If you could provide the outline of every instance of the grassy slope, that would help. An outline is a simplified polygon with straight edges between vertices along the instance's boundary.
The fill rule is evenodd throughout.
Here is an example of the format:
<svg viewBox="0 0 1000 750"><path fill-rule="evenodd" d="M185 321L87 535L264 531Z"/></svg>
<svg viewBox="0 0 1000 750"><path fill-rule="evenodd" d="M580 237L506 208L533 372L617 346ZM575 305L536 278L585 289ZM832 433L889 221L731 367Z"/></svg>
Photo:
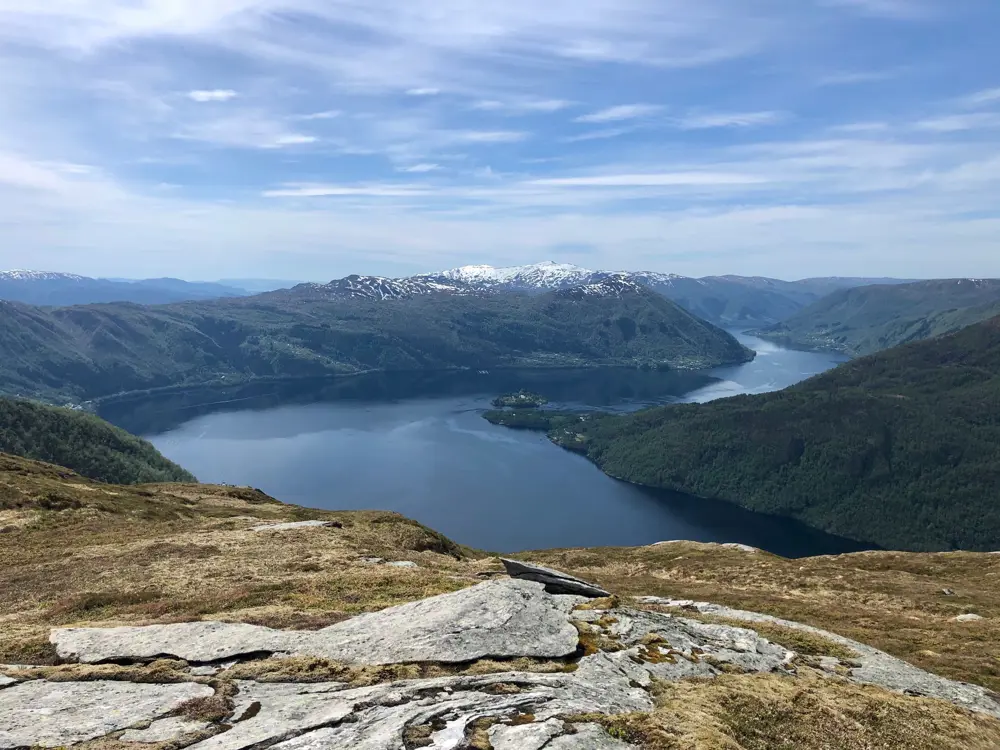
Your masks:
<svg viewBox="0 0 1000 750"><path fill-rule="evenodd" d="M284 505L255 490L205 485L108 486L58 468L0 454L0 610L0 663L52 662L48 633L52 626L134 624L210 618L284 628L315 628L364 612L476 584L486 572L501 570L498 561L454 544L414 522L390 513L318 511ZM871 553L793 561L709 545L679 543L653 547L561 550L520 555L598 581L616 593L696 598L796 619L864 641L946 676L1000 689L1000 555ZM802 667L797 677L729 675L714 681L693 680L659 687L655 712L619 718L599 717L616 733L654 749L751 750L788 746L801 750L864 750L905 745L913 750L994 748L1000 740L1000 722L966 713L947 704L813 677ZM375 670L351 669L321 660L290 660L245 664L215 680L266 678L284 681L331 679L368 682L441 673L435 665L396 665ZM191 679L164 659L146 668L69 665L38 673L53 679ZM256 523L306 519L334 520L341 526L271 534L251 531ZM483 671L568 669L566 663L479 663L463 668ZM361 559L372 555L418 562L417 570L371 565ZM975 623L955 623L953 616L973 611L987 618Z"/></svg>
<svg viewBox="0 0 1000 750"><path fill-rule="evenodd" d="M952 332L1000 313L1000 281L959 279L928 281L897 285L881 285L839 290L818 301L781 323L755 332L763 337L800 347L838 351L854 356L861 356L895 346Z"/></svg>
<svg viewBox="0 0 1000 750"><path fill-rule="evenodd" d="M28 458L45 461L65 466L93 479L121 484L173 481L196 481L192 475L160 454L153 445L92 415L78 411L14 399L0 398L0 451Z"/></svg>
<svg viewBox="0 0 1000 750"><path fill-rule="evenodd" d="M589 297L581 299L561 292L535 297L516 295L460 296L440 295L382 302L336 300L308 288L246 298L148 308L126 304L98 305L47 310L0 302L0 392L79 400L163 386L259 378L319 376L373 370L487 369L500 366L572 366L602 364L667 364L674 367L700 367L744 361L751 355L730 336L652 292L627 293L619 298Z"/></svg>
<svg viewBox="0 0 1000 750"><path fill-rule="evenodd" d="M781 392L727 399L706 404L669 406L622 417L594 418L555 437L568 446L583 450L609 474L638 483L733 501L752 510L791 516L830 532L892 548L920 550L1000 550L1000 317L943 338L913 344L854 361Z"/></svg>

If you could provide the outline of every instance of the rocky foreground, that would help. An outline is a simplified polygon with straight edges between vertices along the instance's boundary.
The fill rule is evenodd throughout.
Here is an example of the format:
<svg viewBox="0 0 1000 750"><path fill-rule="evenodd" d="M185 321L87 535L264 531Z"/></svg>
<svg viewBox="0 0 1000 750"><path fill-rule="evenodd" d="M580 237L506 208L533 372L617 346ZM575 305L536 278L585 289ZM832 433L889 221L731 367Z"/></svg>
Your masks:
<svg viewBox="0 0 1000 750"><path fill-rule="evenodd" d="M538 552L506 561L464 548L393 514L322 513L283 505L249 489L167 484L132 489L92 483L57 467L0 459L0 586L0 749L71 746L88 750L264 750L411 750L415 748L501 750L666 748L707 750L1000 748L1000 698L991 690L996 651L994 600L1000 556L866 554L791 562L752 549L674 542L647 548Z"/></svg>

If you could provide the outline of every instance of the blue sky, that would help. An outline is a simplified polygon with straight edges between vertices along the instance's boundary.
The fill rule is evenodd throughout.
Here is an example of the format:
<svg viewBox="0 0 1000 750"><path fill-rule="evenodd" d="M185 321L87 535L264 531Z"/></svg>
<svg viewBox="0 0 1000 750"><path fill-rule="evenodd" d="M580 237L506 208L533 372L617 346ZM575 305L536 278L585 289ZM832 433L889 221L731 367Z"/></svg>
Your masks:
<svg viewBox="0 0 1000 750"><path fill-rule="evenodd" d="M691 275L733 273L794 278L817 275L1000 276L1000 2L988 0L475 0L0 0L0 266L115 276L334 278L354 272L400 275L473 263L518 264L550 259L595 268L669 271Z"/></svg>

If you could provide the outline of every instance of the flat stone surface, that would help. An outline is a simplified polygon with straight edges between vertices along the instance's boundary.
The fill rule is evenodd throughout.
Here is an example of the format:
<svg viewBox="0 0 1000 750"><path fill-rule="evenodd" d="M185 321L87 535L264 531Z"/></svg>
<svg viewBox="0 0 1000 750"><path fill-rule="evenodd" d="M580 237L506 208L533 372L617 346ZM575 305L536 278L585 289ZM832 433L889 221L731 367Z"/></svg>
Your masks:
<svg viewBox="0 0 1000 750"><path fill-rule="evenodd" d="M18 682L17 680L11 677L4 675L0 674L0 688L7 687L14 684Z"/></svg>
<svg viewBox="0 0 1000 750"><path fill-rule="evenodd" d="M150 743L168 742L180 739L187 735L196 733L206 729L210 726L207 722L194 721L180 717L170 717L154 721L147 729L137 730L129 730L123 733L120 739L126 742Z"/></svg>
<svg viewBox="0 0 1000 750"><path fill-rule="evenodd" d="M490 743L494 750L540 750L552 739L564 733L566 725L561 721L554 718L548 721L516 726L511 726L500 724L492 726L489 731Z"/></svg>
<svg viewBox="0 0 1000 750"><path fill-rule="evenodd" d="M989 691L981 686L950 680L925 671L872 647L821 629L763 614L734 609L710 603L672 600L658 597L637 597L637 601L671 607L692 607L703 613L747 622L750 628L754 622L770 623L816 635L851 649L859 656L853 664L843 665L849 669L848 679L858 683L874 685L898 692L921 695L945 700L967 709L1000 718L1000 704Z"/></svg>
<svg viewBox="0 0 1000 750"><path fill-rule="evenodd" d="M292 522L273 524L264 524L252 527L252 530L258 532L283 531L299 529L327 527L332 527L335 523L331 521L310 520L312 521Z"/></svg>
<svg viewBox="0 0 1000 750"><path fill-rule="evenodd" d="M551 594L563 594L578 595L590 598L600 598L610 596L609 592L595 585L564 573L538 565L502 558L500 559L511 578L538 582L543 584L547 592Z"/></svg>
<svg viewBox="0 0 1000 750"><path fill-rule="evenodd" d="M305 646L296 649L296 653L323 657L351 663L384 664L407 662L463 662L488 657L518 657L556 658L571 654L577 649L578 635L568 616L576 600L551 596L537 583L507 579L485 582L466 589L359 616L318 631Z"/></svg>
<svg viewBox="0 0 1000 750"><path fill-rule="evenodd" d="M414 569L419 567L416 562L408 561L394 561L387 564L392 567Z"/></svg>
<svg viewBox="0 0 1000 750"><path fill-rule="evenodd" d="M209 686L191 683L171 684L140 684L112 681L68 682L56 683L39 680L25 682L0 691L0 749L26 747L60 747L101 737L109 733L163 716L188 700L212 696L214 692Z"/></svg>
<svg viewBox="0 0 1000 750"><path fill-rule="evenodd" d="M146 660L169 655L191 662L214 662L245 654L284 653L333 659L354 664L385 664L415 662L464 662L487 657L515 657L560 658L576 651L579 635L570 621L570 611L580 598L548 595L540 583L504 579L481 583L473 587L359 616L318 631L279 631L254 625L208 622L97 629L70 628L54 630L50 637L60 657L88 663L116 660Z"/></svg>
<svg viewBox="0 0 1000 750"><path fill-rule="evenodd" d="M60 657L88 663L116 660L148 660L163 656L173 656L191 662L212 662L252 653L268 653L288 651L295 647L297 634L249 624L209 622L193 622L164 625L108 628L70 628L53 630L50 639Z"/></svg>

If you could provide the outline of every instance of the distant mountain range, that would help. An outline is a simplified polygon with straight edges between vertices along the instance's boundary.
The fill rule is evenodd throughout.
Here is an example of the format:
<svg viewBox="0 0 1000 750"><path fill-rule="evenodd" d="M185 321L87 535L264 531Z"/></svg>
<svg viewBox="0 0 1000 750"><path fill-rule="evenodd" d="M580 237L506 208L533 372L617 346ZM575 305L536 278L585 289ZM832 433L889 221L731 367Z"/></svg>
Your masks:
<svg viewBox="0 0 1000 750"><path fill-rule="evenodd" d="M616 366L693 369L746 362L755 356L730 335L624 275L608 275L585 284L535 295L479 290L467 283L352 277L326 285L308 284L255 296L147 307L124 304L91 305L45 308L0 301L0 393L35 396L57 401L77 401L160 387L336 375L372 371L482 370L503 367L559 367Z"/></svg>
<svg viewBox="0 0 1000 750"><path fill-rule="evenodd" d="M762 277L714 276L695 278L668 273L635 271L618 272L596 271L569 264L550 262L502 268L485 265L472 265L436 273L418 275L411 279L433 283L447 284L464 283L478 289L506 290L536 293L594 282L609 276L623 276L646 286L677 303L695 315L722 327L745 327L769 325L786 319L803 308L835 290L875 284L906 283L902 279L831 277L786 281Z"/></svg>
<svg viewBox="0 0 1000 750"><path fill-rule="evenodd" d="M244 289L211 282L190 282L172 278L162 278L130 281L92 278L73 274L16 270L0 271L0 299L42 306L54 306L114 302L131 302L141 304L165 304L183 301L245 296L251 293Z"/></svg>
<svg viewBox="0 0 1000 750"><path fill-rule="evenodd" d="M722 276L693 278L668 273L596 271L569 264L547 262L504 268L476 265L400 278L354 275L325 284L298 284L294 282L263 279L229 279L213 283L163 279L133 281L118 279L96 279L70 274L17 271L0 272L0 299L50 306L122 301L143 304L165 304L182 301L244 296L299 286L347 298L391 299L441 291L457 293L515 292L537 294L596 282L609 277L624 276L647 287L676 302L695 315L722 327L759 327L781 322L832 291L876 283L898 283L888 279L846 278L809 279L791 282L759 277Z"/></svg>
<svg viewBox="0 0 1000 750"><path fill-rule="evenodd" d="M835 291L803 309L783 322L754 331L756 335L798 348L838 351L853 356L862 356L902 344L940 336L1000 314L1000 280L980 279L927 280L906 284L868 286Z"/></svg>

